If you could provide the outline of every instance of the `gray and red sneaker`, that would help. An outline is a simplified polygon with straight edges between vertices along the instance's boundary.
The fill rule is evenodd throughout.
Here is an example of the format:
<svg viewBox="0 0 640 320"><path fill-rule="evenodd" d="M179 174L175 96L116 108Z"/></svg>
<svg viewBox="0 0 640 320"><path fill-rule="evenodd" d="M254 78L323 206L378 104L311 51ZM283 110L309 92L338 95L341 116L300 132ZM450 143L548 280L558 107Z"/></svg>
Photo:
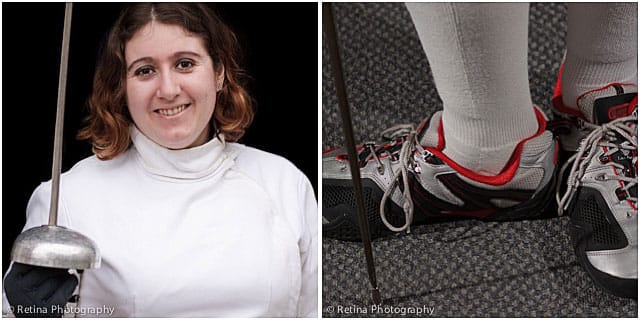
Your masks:
<svg viewBox="0 0 640 320"><path fill-rule="evenodd" d="M554 112L573 124L569 133L559 137L563 149L574 153L562 167L561 176L568 169L568 176L565 190L558 188L557 198L559 214L567 213L570 217L571 225L570 231L573 245L579 262L596 284L615 295L630 298L637 298L637 172L638 168L637 147L637 85L614 83L581 95L577 100L578 111L565 107L562 102L560 81L558 81L553 100Z"/></svg>
<svg viewBox="0 0 640 320"><path fill-rule="evenodd" d="M423 122L417 131L410 126L398 126L383 131L384 143L368 143L357 148L367 216L373 238L392 232L408 231L412 223L452 218L473 218L499 221L523 219L537 217L548 208L553 199L558 146L551 132L546 129L546 120L542 112L535 108L540 130L519 143L508 163L499 175L491 176L482 175L461 166L442 153L446 142L443 135L441 112L437 112ZM360 232L347 155L345 149L334 149L323 152L323 236L344 240L360 241Z"/></svg>

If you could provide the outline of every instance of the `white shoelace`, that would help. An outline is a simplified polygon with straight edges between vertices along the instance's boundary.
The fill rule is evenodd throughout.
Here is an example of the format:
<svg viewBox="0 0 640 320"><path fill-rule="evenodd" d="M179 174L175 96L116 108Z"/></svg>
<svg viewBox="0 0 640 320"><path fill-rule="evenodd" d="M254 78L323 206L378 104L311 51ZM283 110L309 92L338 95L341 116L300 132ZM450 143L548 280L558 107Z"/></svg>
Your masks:
<svg viewBox="0 0 640 320"><path fill-rule="evenodd" d="M556 200L558 204L558 215L562 215L564 211L566 211L578 188L581 184L581 179L584 175L587 167L595 155L598 147L606 147L608 151L604 154L608 156L620 150L637 151L637 116L634 115L617 119L600 126L584 122L585 127L593 130L587 137L582 140L576 154L573 155L562 167L559 174L561 178L570 164L572 165L569 173L567 190L561 198L560 195L560 184L562 179L558 179L558 183L556 195ZM624 186L623 189L628 195L628 200L637 204L637 196L633 198L628 190L634 186L637 186L637 176L634 178L622 175L606 174L602 173L595 178L603 181L608 180L615 180L622 181ZM624 166L613 161L608 162L614 167L623 171L627 169ZM612 143L618 133L625 140L621 143ZM637 167L637 155L632 158L632 165Z"/></svg>
<svg viewBox="0 0 640 320"><path fill-rule="evenodd" d="M404 132L408 129L409 133L400 150L400 155L398 160L400 164L399 168L393 173L391 186L385 192L381 200L380 207L380 216L382 221L391 231L398 232L405 231L410 232L410 226L413 220L413 204L409 182L408 171L414 163L413 155L415 151L421 145L417 139L417 132L413 126L408 127L404 126L397 126L384 131L389 131ZM403 201L402 206L405 216L405 224L400 227L396 227L389 223L386 217L385 206L387 199L391 197L393 193L398 186L400 176L402 176L402 181L403 185L402 196Z"/></svg>

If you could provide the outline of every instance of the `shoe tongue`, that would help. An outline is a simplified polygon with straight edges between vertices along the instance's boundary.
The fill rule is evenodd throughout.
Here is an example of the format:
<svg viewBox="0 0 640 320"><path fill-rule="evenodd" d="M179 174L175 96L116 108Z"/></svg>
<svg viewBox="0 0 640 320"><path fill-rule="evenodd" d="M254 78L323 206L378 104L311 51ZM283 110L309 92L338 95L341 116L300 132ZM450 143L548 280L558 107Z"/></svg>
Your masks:
<svg viewBox="0 0 640 320"><path fill-rule="evenodd" d="M599 125L610 122L615 119L631 115L637 109L637 105L631 103L637 95L637 88L632 85L610 85L599 90L588 93L582 96L578 100L578 105L580 109L585 116L586 120L592 123Z"/></svg>
<svg viewBox="0 0 640 320"><path fill-rule="evenodd" d="M440 123L442 111L437 111L430 117L425 118L418 129L418 138L419 142L422 146L429 147L437 147L439 142L439 137L438 130Z"/></svg>

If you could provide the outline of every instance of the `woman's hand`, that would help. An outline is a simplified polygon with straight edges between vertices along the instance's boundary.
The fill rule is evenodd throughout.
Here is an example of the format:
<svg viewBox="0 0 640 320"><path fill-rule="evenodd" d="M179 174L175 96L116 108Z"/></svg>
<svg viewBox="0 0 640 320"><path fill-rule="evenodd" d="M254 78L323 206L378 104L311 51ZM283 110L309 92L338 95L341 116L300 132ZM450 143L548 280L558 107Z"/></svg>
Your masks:
<svg viewBox="0 0 640 320"><path fill-rule="evenodd" d="M8 300L16 317L62 317L64 313L64 307L72 295L78 283L77 278L65 269L53 268L34 266L14 262L10 271L7 275L4 282L5 292Z"/></svg>

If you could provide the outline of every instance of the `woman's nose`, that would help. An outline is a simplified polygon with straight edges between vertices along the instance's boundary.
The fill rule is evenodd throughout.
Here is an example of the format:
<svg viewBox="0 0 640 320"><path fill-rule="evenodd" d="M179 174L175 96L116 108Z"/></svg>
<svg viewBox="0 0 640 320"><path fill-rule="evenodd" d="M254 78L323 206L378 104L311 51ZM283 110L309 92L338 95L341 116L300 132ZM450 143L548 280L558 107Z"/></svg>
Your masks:
<svg viewBox="0 0 640 320"><path fill-rule="evenodd" d="M160 98L168 100L172 100L177 97L181 93L181 89L180 85L175 76L170 72L162 72L160 76L160 82L157 91L156 95Z"/></svg>

